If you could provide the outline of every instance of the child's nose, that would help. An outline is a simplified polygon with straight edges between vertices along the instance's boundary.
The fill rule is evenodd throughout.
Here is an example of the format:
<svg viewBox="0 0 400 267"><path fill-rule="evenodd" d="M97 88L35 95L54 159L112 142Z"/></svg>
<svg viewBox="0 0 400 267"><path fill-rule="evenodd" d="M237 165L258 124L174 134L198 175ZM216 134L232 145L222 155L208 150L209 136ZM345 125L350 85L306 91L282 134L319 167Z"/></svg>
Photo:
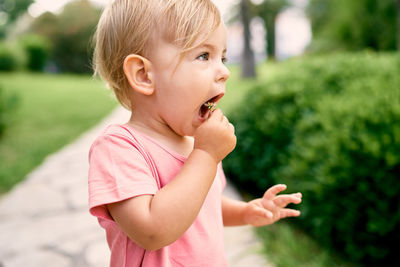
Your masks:
<svg viewBox="0 0 400 267"><path fill-rule="evenodd" d="M226 66L225 64L221 63L220 67L218 71L217 81L220 82L226 82L230 75L230 71L229 70Z"/></svg>

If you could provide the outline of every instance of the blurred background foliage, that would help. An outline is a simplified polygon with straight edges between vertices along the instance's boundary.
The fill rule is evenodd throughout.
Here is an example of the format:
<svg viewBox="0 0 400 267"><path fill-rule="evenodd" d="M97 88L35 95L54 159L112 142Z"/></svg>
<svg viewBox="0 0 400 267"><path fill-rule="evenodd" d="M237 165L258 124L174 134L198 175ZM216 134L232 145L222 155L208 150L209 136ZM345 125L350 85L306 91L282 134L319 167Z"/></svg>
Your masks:
<svg viewBox="0 0 400 267"><path fill-rule="evenodd" d="M33 2L33 0L0 0L0 39L4 39L6 36L8 28L22 15L25 13L28 8Z"/></svg>
<svg viewBox="0 0 400 267"><path fill-rule="evenodd" d="M345 50L356 51L368 48L377 51L397 50L398 46L399 31L398 24L400 13L398 0L387 0L383 1L375 0L359 0L355 1L339 0L310 0L307 10L309 16L311 20L314 38L310 50L318 52L325 52L339 50Z"/></svg>
<svg viewBox="0 0 400 267"><path fill-rule="evenodd" d="M303 57L280 64L279 70L271 75L266 71L258 72L259 76L270 76L266 79L258 78L238 106L230 112L230 118L235 126L238 139L237 148L223 161L227 175L244 192L254 197L262 195L266 188L277 183L286 183L293 192L303 192L302 217L293 225L312 237L324 248L349 262L344 263L333 256L327 261L323 252L316 257L296 257L304 248L300 244L274 261L279 266L340 266L350 264L365 266L400 266L396 243L400 236L400 186L398 179L400 172L400 127L400 55L396 50L400 51L400 0L385 1L371 0L349 1L309 0L306 11L312 27L313 39ZM278 15L294 2L281 0L247 2L250 8L241 11L262 19L267 30L266 39L268 60L275 61L275 25ZM259 230L269 250L279 254L279 246L270 245L272 239L282 245L281 239L266 229ZM287 232L285 227L273 229L284 236ZM302 235L296 231L292 231L292 242ZM308 242L304 242L308 247L304 250L313 251Z"/></svg>
<svg viewBox="0 0 400 267"><path fill-rule="evenodd" d="M341 53L284 62L284 67L268 81L259 84L250 90L246 95L240 108L231 112L230 119L235 126L236 135L239 141L234 151L224 161L224 168L228 176L243 190L255 196L261 196L266 188L278 183L286 183L289 189L303 192L302 217L295 222L324 246L339 252L350 261L362 263L366 266L397 266L400 262L397 256L397 241L400 237L400 215L398 211L400 200L400 184L398 180L400 172L400 78L400 55L391 53L379 54L365 53Z"/></svg>
<svg viewBox="0 0 400 267"><path fill-rule="evenodd" d="M396 254L397 242L400 238L400 185L397 180L400 175L400 109L400 0L308 0L238 0L232 20L240 20L243 26L244 51L241 61L242 69L230 64L232 73L228 86L229 93L225 96L221 105L235 125L238 138L237 149L223 161L227 175L245 195L258 196L268 187L276 183L287 183L290 190L303 192L302 218L259 229L260 236L265 240L267 257L278 266L400 266L400 261ZM106 92L100 82L89 79L91 71L92 38L101 10L87 0L70 1L59 13L46 12L34 18L26 12L34 0L0 0L0 192L9 190L48 155L67 143L93 125L114 107L115 103ZM280 14L296 6L299 1L305 3L305 11L312 27L312 41L301 57L280 62L276 55L276 23ZM265 45L268 61L256 65L251 44L251 22L260 18L267 32Z"/></svg>
<svg viewBox="0 0 400 267"><path fill-rule="evenodd" d="M81 73L92 73L91 58L93 50L91 42L101 10L86 0L72 1L67 4L59 14L47 12L35 18L28 17L29 24L22 29L17 28L16 19L21 13L25 12L28 7L33 1L23 0L0 0L0 14L6 14L7 21L3 24L0 37L0 58L4 53L7 58L0 61L10 62L6 64L0 64L0 70L8 70L25 69L37 71ZM14 47L11 52L9 47Z"/></svg>
<svg viewBox="0 0 400 267"><path fill-rule="evenodd" d="M92 73L91 58L93 50L91 43L91 38L94 33L95 27L102 11L96 8L88 1L73 1L65 6L61 14L57 15L48 12L38 17L34 22L31 29L35 33L41 35L51 42L52 46L51 54L51 58L57 71L65 72L84 73Z"/></svg>

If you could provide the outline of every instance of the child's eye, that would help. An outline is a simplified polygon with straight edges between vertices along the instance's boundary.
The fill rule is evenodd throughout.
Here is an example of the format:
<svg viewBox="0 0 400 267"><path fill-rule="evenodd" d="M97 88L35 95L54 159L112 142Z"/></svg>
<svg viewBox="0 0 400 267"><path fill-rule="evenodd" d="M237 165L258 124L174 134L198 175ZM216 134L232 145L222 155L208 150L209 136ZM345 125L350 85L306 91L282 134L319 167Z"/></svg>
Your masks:
<svg viewBox="0 0 400 267"><path fill-rule="evenodd" d="M223 64L226 64L228 62L228 58L224 57L223 56L221 60Z"/></svg>
<svg viewBox="0 0 400 267"><path fill-rule="evenodd" d="M209 58L209 53L207 52L205 53L204 53L197 57L197 59L201 60L202 61L207 61Z"/></svg>

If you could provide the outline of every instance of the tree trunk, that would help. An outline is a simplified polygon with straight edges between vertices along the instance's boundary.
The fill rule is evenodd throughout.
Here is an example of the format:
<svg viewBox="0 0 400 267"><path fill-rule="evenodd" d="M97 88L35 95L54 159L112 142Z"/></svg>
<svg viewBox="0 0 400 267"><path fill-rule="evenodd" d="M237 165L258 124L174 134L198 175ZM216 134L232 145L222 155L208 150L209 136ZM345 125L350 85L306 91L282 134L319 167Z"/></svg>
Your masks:
<svg viewBox="0 0 400 267"><path fill-rule="evenodd" d="M243 50L241 63L242 65L242 72L241 76L244 78L249 78L254 77L256 76L255 69L255 63L254 54L251 48L250 43L251 38L249 18L248 13L247 0L241 0L241 17L243 26L244 34L244 48Z"/></svg>
<svg viewBox="0 0 400 267"><path fill-rule="evenodd" d="M397 2L397 49L400 53L400 0L395 1Z"/></svg>
<svg viewBox="0 0 400 267"><path fill-rule="evenodd" d="M275 26L276 16L278 16L274 14L273 16L271 13L271 16L267 18L265 18L265 25L267 32L267 43L266 41L267 46L266 50L267 52L268 60L272 60L272 61L276 60L276 56L275 35Z"/></svg>

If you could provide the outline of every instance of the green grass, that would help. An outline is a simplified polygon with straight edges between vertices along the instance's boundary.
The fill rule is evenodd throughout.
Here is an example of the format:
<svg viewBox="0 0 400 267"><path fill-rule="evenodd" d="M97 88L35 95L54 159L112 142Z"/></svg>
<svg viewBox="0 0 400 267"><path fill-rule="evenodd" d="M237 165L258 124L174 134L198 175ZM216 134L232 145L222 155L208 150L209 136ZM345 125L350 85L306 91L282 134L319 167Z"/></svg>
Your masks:
<svg viewBox="0 0 400 267"><path fill-rule="evenodd" d="M18 98L17 106L12 113L7 115L9 123L4 134L0 140L0 192L6 192L25 177L32 169L40 164L46 156L77 138L81 133L95 125L116 106L116 101L112 98L110 93L101 82L89 76L36 74L26 73L0 73L0 85L7 96L15 94Z"/></svg>
<svg viewBox="0 0 400 267"><path fill-rule="evenodd" d="M346 262L332 252L319 246L315 241L303 232L287 222L288 221L281 221L272 225L264 227L256 228L256 232L263 242L263 251L267 259L278 267L332 267L336 266L347 267L354 267L356 266Z"/></svg>

